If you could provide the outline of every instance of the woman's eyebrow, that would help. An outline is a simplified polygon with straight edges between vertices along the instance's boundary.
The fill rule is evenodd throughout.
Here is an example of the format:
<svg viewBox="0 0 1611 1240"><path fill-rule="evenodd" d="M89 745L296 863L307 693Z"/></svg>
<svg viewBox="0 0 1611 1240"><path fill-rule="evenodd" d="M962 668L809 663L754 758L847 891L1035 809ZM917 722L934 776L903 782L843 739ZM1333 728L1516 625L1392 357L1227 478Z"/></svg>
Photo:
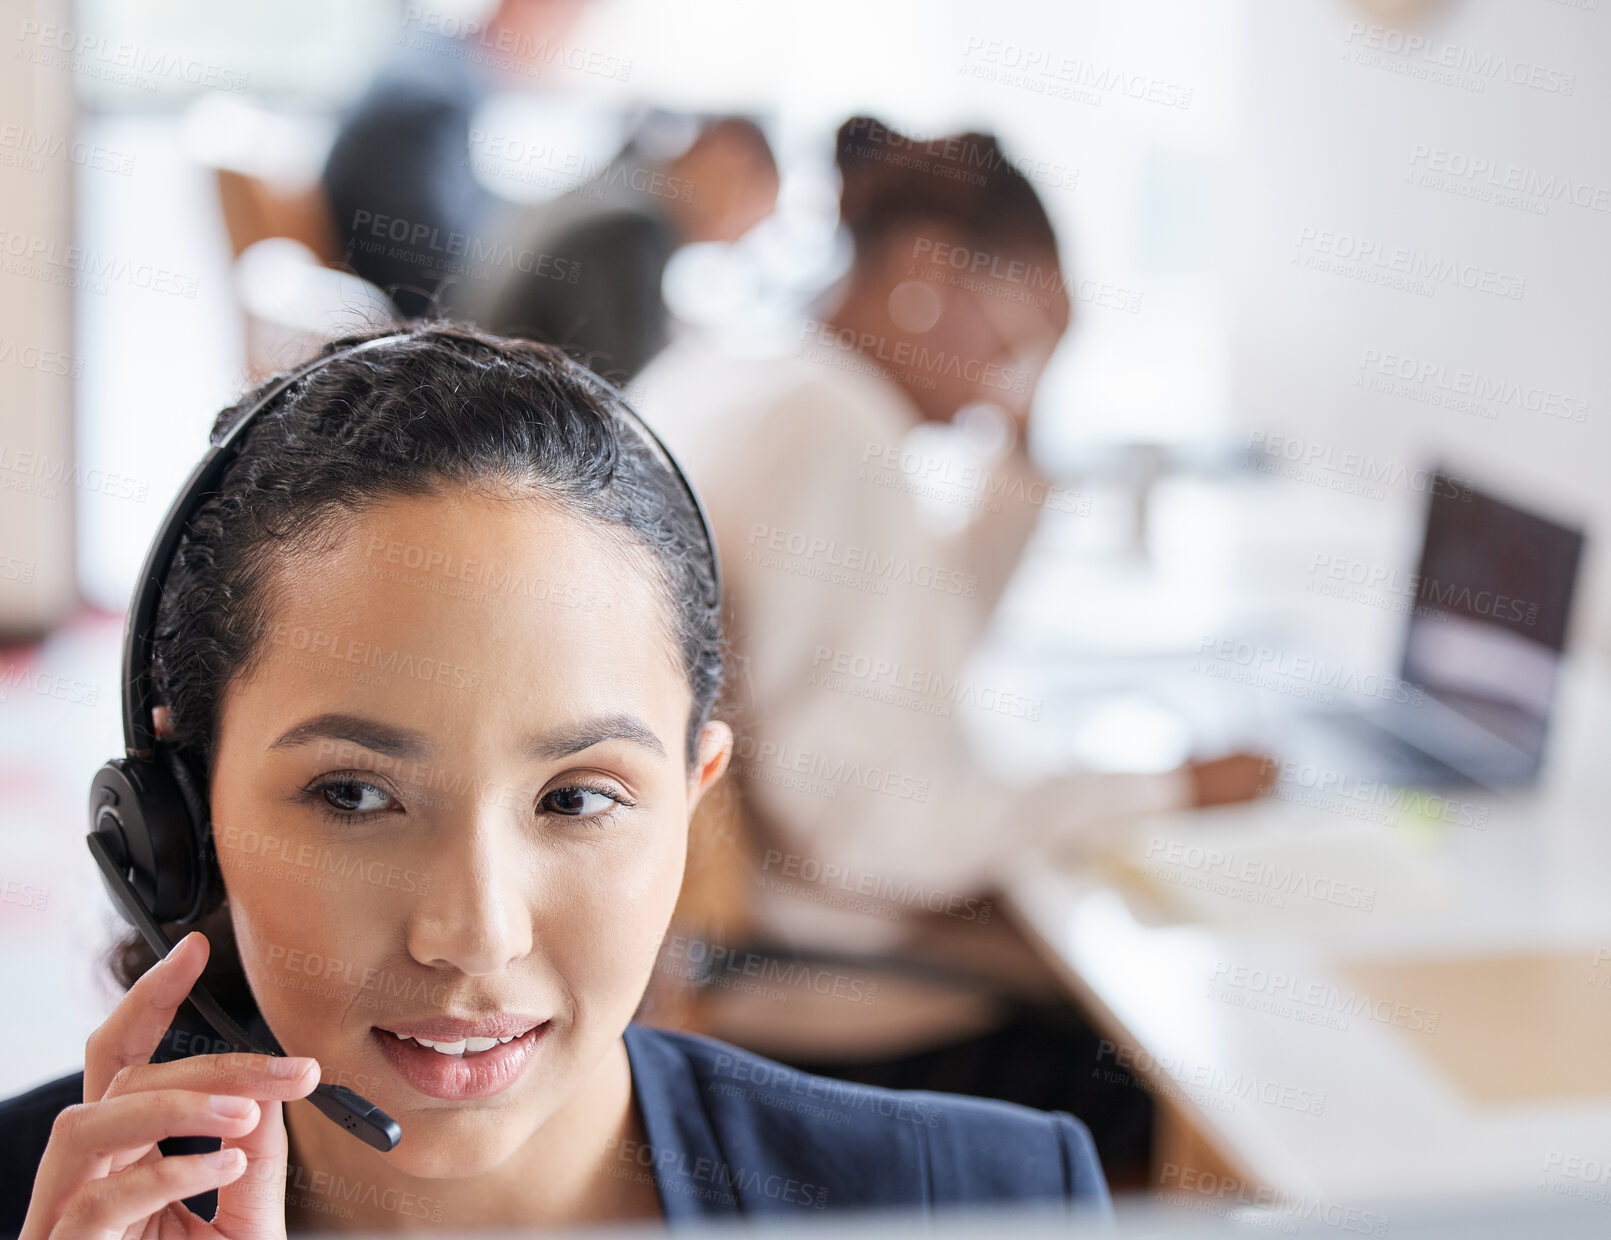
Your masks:
<svg viewBox="0 0 1611 1240"><path fill-rule="evenodd" d="M563 727L553 732L528 737L522 749L526 756L538 760L551 761L566 757L608 740L621 739L643 746L661 758L667 756L665 747L655 732L639 718L626 712L612 712Z"/></svg>
<svg viewBox="0 0 1611 1240"><path fill-rule="evenodd" d="M269 749L294 747L322 739L344 741L393 758L419 759L429 756L435 748L424 734L353 714L328 712L292 727L270 744ZM550 761L561 759L608 740L621 739L643 746L658 756L666 757L666 748L655 732L636 716L626 712L612 712L526 738L522 746L523 755L533 760Z"/></svg>

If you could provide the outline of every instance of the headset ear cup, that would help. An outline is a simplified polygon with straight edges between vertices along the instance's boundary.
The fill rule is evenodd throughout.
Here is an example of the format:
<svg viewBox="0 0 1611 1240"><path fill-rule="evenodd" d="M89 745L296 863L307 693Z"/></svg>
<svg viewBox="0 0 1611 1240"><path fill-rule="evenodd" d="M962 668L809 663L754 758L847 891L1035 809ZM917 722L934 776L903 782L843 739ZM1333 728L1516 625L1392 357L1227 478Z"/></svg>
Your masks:
<svg viewBox="0 0 1611 1240"><path fill-rule="evenodd" d="M222 878L218 870L210 823L210 806L206 781L187 753L181 750L163 746L168 767L185 806L187 822L196 860L194 873L196 885L187 913L176 920L181 924L189 924L216 906L223 896Z"/></svg>

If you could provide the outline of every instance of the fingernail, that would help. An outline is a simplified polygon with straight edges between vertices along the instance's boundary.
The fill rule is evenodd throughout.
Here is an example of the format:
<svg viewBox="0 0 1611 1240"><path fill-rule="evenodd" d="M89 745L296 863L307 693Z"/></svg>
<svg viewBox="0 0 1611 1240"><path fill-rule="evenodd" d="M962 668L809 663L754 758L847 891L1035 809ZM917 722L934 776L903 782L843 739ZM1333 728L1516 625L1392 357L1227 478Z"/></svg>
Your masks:
<svg viewBox="0 0 1611 1240"><path fill-rule="evenodd" d="M241 1149L230 1147L207 1153L202 1156L204 1163L216 1169L229 1169L238 1165L245 1158Z"/></svg>
<svg viewBox="0 0 1611 1240"><path fill-rule="evenodd" d="M211 1095L208 1100L214 1112L222 1116L238 1118L247 1116L255 1109L256 1103L251 1099L230 1095Z"/></svg>
<svg viewBox="0 0 1611 1240"><path fill-rule="evenodd" d="M279 1077L292 1078L300 1077L311 1068L317 1067L317 1061L309 1057L276 1057L270 1060L269 1069L271 1074Z"/></svg>

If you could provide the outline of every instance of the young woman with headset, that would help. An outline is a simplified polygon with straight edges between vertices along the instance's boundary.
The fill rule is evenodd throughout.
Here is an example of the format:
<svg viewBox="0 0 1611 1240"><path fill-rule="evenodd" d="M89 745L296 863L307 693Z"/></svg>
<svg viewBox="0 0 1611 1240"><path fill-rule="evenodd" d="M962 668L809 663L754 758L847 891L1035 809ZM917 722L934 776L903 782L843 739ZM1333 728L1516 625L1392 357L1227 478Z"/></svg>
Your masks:
<svg viewBox="0 0 1611 1240"><path fill-rule="evenodd" d="M86 1043L84 1070L0 1104L0 1229L34 1240L132 1234L253 1240L301 1229L484 1228L820 1210L1036 1201L1107 1210L1107 1193L1085 1129L1069 1116L942 1094L902 1093L816 1079L709 1039L657 1031L634 1021L682 882L689 816L728 765L733 733L712 714L724 673L720 570L703 510L675 462L615 391L555 350L441 323L333 342L314 363L271 381L218 416L211 448L164 524L144 570L125 636L125 755L93 780L90 847L116 902L140 931L114 957L127 994ZM185 1027L187 997L217 1035Z"/></svg>

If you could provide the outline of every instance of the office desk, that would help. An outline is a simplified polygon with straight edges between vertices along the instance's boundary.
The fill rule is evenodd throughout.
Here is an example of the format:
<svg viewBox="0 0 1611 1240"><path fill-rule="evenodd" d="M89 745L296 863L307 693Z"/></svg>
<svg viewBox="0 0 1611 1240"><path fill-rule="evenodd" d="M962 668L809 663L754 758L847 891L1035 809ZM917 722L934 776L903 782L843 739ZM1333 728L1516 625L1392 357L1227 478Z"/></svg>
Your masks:
<svg viewBox="0 0 1611 1240"><path fill-rule="evenodd" d="M1152 1086L1164 1122L1156 1162L1220 1173L1293 1198L1337 1201L1517 1189L1611 1202L1611 698L1611 673L1600 659L1575 656L1564 669L1544 780L1525 796L1468 796L1449 822L1427 820L1444 809L1283 789L1283 798L1128 823L1116 856L1098 861L1024 857L1006 881L1009 907L1113 1042L1109 1060L1132 1068ZM1028 778L1058 767L1135 757L1113 738L1145 727L1151 707L1191 721L1203 751L1254 744L1297 705L1292 696L1202 673L1204 643L1247 638L1362 669L1393 670L1404 621L1397 595L1329 589L1337 563L1413 572L1419 536L1420 496L1354 501L1286 481L1257 486L1182 485L1160 491L1150 566L1104 558L1098 529L1046 523L1010 592L978 672L1019 691L1047 693L1041 726L993 724L976 731L982 755ZM1188 756L1163 744L1150 732L1160 766ZM1103 696L1126 707L1104 714Z"/></svg>
<svg viewBox="0 0 1611 1240"><path fill-rule="evenodd" d="M1527 1189L1611 1201L1611 831L1605 807L1611 803L1611 675L1600 661L1577 660L1564 674L1548 770L1538 789L1517 797L1470 796L1471 807L1369 808L1278 800L1165 816L1136 824L1115 860L1080 866L1028 858L1008 882L1009 905L1113 1042L1110 1058L1146 1079L1165 1119L1157 1160L1178 1185L1181 1166L1223 1175L1296 1199L1342 1201Z"/></svg>

